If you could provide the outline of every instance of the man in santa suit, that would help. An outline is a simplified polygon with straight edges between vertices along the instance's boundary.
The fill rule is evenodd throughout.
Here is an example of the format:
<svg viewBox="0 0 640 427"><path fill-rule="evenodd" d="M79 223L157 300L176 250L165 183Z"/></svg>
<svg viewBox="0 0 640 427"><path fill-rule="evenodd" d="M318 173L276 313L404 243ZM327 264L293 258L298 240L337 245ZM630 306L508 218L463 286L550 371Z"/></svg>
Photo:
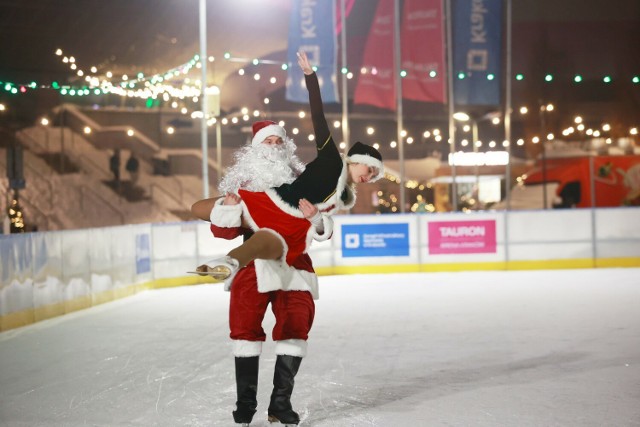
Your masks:
<svg viewBox="0 0 640 427"><path fill-rule="evenodd" d="M290 424L298 424L299 416L292 408L290 400L294 384L294 378L307 349L307 338L313 322L315 311L314 299L318 299L318 283L309 254L303 253L293 259L289 267L258 259L242 268L226 283L226 287L231 293L229 318L235 363L237 394L236 410L232 412L235 422L243 424L250 423L256 411L259 358L266 335L261 325L267 308L270 302L276 321L272 334L277 356L274 375L274 386L268 411L270 420ZM252 143L240 149L235 156L235 163L226 173L219 186L220 193L226 195L222 198L201 200L192 206L192 212L199 218L210 221L212 234L217 238L232 239L242 236L246 239L253 233L242 218L243 209L237 196L239 190L262 191L284 184L293 182L304 169L304 165L294 153L296 146L286 135L284 128L271 121L254 122ZM332 219L322 214L320 221L315 221L312 234L314 239L323 241L331 237ZM309 203L304 216L317 218L318 210Z"/></svg>

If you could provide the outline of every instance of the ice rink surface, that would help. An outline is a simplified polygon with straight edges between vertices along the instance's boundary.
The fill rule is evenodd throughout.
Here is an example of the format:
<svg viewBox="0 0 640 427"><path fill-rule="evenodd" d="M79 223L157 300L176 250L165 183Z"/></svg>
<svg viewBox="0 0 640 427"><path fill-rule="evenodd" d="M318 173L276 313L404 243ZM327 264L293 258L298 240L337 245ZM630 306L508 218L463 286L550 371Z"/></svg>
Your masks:
<svg viewBox="0 0 640 427"><path fill-rule="evenodd" d="M578 270L434 273L321 277L315 322L309 339L309 354L302 363L292 402L308 426L640 426L640 268ZM234 368L227 323L229 294L215 284L150 291L125 299L0 334L0 426L234 426L231 414L235 400ZM266 416L275 359L273 344L269 339L263 349L258 397L259 407L252 426L268 426ZM267 332L274 323L270 312L265 322Z"/></svg>

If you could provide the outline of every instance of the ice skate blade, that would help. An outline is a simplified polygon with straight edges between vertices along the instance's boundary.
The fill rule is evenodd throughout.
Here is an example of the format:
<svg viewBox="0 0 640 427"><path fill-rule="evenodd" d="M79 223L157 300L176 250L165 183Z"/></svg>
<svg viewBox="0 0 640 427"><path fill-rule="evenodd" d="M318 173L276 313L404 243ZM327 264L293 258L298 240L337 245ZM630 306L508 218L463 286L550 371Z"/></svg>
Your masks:
<svg viewBox="0 0 640 427"><path fill-rule="evenodd" d="M274 416L270 415L268 415L268 421L270 424L274 424L283 426L288 427L294 427L299 425L296 423L284 423Z"/></svg>
<svg viewBox="0 0 640 427"><path fill-rule="evenodd" d="M187 273L192 274L196 274L202 276L209 276L222 281L227 279L230 275L230 272L227 268L227 271L187 271Z"/></svg>

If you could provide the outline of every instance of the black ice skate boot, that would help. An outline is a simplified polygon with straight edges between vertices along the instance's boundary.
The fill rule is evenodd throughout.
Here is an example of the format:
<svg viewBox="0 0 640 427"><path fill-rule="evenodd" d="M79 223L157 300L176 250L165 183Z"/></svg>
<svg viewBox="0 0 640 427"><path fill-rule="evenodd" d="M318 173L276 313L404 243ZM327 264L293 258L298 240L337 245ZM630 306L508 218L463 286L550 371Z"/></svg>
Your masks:
<svg viewBox="0 0 640 427"><path fill-rule="evenodd" d="M237 396L236 409L233 413L234 421L239 424L248 425L251 421L256 411L257 403L257 391L259 364L259 356L251 357L235 357Z"/></svg>
<svg viewBox="0 0 640 427"><path fill-rule="evenodd" d="M268 418L269 422L278 422L289 425L297 425L300 420L299 416L292 408L290 399L294 386L294 378L298 371L302 358L288 355L278 355L276 362L273 382L274 386L268 410Z"/></svg>

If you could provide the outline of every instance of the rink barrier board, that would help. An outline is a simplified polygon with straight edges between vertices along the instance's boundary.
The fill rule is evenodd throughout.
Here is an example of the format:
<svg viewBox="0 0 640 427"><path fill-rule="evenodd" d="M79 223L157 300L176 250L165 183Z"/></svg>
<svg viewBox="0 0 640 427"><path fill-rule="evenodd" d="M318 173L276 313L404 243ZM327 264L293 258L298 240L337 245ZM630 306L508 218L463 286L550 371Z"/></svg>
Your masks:
<svg viewBox="0 0 640 427"><path fill-rule="evenodd" d="M335 216L333 239L315 243L309 251L318 275L470 271L640 267L640 229L636 226L640 208L614 208L591 210L568 210L494 212L431 214L361 215ZM105 228L33 233L0 237L0 327L2 331L130 296L146 289L157 289L217 282L211 278L185 274L196 266L231 250L241 242L240 238L230 241L212 238L208 223L203 220L177 223L141 224ZM492 250L487 253L434 253L431 229L432 223L453 223L493 223L495 234ZM357 228L375 233L404 229L402 242L407 248L402 257L395 254L349 257L346 235Z"/></svg>

